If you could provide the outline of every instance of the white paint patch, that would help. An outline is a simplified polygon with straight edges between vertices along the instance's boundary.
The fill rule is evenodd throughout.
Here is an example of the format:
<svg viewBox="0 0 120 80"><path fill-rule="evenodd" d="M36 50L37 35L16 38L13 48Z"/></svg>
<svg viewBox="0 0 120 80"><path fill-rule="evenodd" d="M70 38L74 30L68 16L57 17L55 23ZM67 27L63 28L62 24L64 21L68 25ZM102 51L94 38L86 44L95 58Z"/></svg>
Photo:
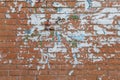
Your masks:
<svg viewBox="0 0 120 80"><path fill-rule="evenodd" d="M69 8L58 8L57 13L66 13L64 14L74 13L73 9Z"/></svg>
<svg viewBox="0 0 120 80"><path fill-rule="evenodd" d="M48 52L67 52L67 49L65 48L59 48L55 47L54 48L50 48L49 47Z"/></svg>
<svg viewBox="0 0 120 80"><path fill-rule="evenodd" d="M118 31L118 36L120 36L120 31Z"/></svg>
<svg viewBox="0 0 120 80"><path fill-rule="evenodd" d="M12 2L14 3L15 7L17 7L18 3L17 5L17 1Z"/></svg>
<svg viewBox="0 0 120 80"><path fill-rule="evenodd" d="M101 2L95 1L92 2L92 7L101 7Z"/></svg>
<svg viewBox="0 0 120 80"><path fill-rule="evenodd" d="M95 15L94 13L92 19L98 19L102 18L106 16L106 14L99 13L95 13Z"/></svg>
<svg viewBox="0 0 120 80"><path fill-rule="evenodd" d="M90 53L89 55L88 53L88 57L91 61L92 59L92 62L96 62L103 61L103 57L99 56L95 56L95 55Z"/></svg>
<svg viewBox="0 0 120 80"><path fill-rule="evenodd" d="M62 3L56 2L55 1L52 5L55 7L65 7Z"/></svg>
<svg viewBox="0 0 120 80"><path fill-rule="evenodd" d="M72 23L69 23L68 26L68 30L75 30L75 28L74 28Z"/></svg>
<svg viewBox="0 0 120 80"><path fill-rule="evenodd" d="M117 8L105 8L100 12L105 13L109 13L107 12L111 13L115 13L118 12Z"/></svg>
<svg viewBox="0 0 120 80"><path fill-rule="evenodd" d="M85 0L85 10L87 10L91 7L92 1L90 0Z"/></svg>
<svg viewBox="0 0 120 80"><path fill-rule="evenodd" d="M41 67L39 66L37 66L37 70L40 70Z"/></svg>
<svg viewBox="0 0 120 80"><path fill-rule="evenodd" d="M96 57L98 58L93 58L92 62L93 61L94 62L103 61L103 58L101 57Z"/></svg>
<svg viewBox="0 0 120 80"><path fill-rule="evenodd" d="M96 47L93 48L96 53L99 53L100 51L101 50Z"/></svg>
<svg viewBox="0 0 120 80"><path fill-rule="evenodd" d="M74 70L71 70L68 75L71 76L73 74Z"/></svg>
<svg viewBox="0 0 120 80"><path fill-rule="evenodd" d="M22 28L20 27L18 28L16 29L18 30L22 30Z"/></svg>
<svg viewBox="0 0 120 80"><path fill-rule="evenodd" d="M94 26L94 30L95 30L97 34L105 34L105 30L102 28L96 25Z"/></svg>
<svg viewBox="0 0 120 80"><path fill-rule="evenodd" d="M85 3L81 1L79 1L77 2L76 0L76 4L75 7L79 7Z"/></svg>
<svg viewBox="0 0 120 80"><path fill-rule="evenodd" d="M11 6L10 5L10 9L12 13L16 12L15 8Z"/></svg>
<svg viewBox="0 0 120 80"><path fill-rule="evenodd" d="M32 7L35 5L36 0L26 0L26 2L30 3Z"/></svg>
<svg viewBox="0 0 120 80"><path fill-rule="evenodd" d="M100 76L98 79L99 80L103 80Z"/></svg>
<svg viewBox="0 0 120 80"><path fill-rule="evenodd" d="M5 14L6 18L10 19L11 18L10 14L6 14L6 16Z"/></svg>
<svg viewBox="0 0 120 80"><path fill-rule="evenodd" d="M97 19L99 20L94 20L93 23L96 24L112 24L113 22L113 20L105 19Z"/></svg>
<svg viewBox="0 0 120 80"><path fill-rule="evenodd" d="M83 43L78 43L78 48L89 47L93 46L92 45L92 43L88 43L87 42Z"/></svg>
<svg viewBox="0 0 120 80"><path fill-rule="evenodd" d="M30 22L31 24L40 25L44 22L46 21L45 16L45 14L31 14L30 19L31 19Z"/></svg>
<svg viewBox="0 0 120 80"><path fill-rule="evenodd" d="M40 12L43 13L45 12L45 9L43 8L39 8Z"/></svg>
<svg viewBox="0 0 120 80"><path fill-rule="evenodd" d="M18 12L21 11L22 7L22 5L21 3L18 7Z"/></svg>
<svg viewBox="0 0 120 80"><path fill-rule="evenodd" d="M70 14L66 14L65 13L61 14L51 14L51 19L55 19L56 20L59 16L62 20L63 19L67 20L68 19Z"/></svg>
<svg viewBox="0 0 120 80"><path fill-rule="evenodd" d="M79 48L72 48L72 53L78 53L79 52Z"/></svg>

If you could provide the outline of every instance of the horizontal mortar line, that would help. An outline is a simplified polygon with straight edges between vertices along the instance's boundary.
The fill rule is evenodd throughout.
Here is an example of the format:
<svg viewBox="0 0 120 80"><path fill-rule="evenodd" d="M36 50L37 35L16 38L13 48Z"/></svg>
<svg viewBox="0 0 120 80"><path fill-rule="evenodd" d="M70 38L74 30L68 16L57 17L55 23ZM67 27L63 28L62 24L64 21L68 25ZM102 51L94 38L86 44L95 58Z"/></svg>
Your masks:
<svg viewBox="0 0 120 80"><path fill-rule="evenodd" d="M84 25L88 25L92 23L83 23L85 24L81 24ZM91 24L94 25L103 25L101 24L103 23L99 24L101 23L97 24ZM103 24L104 25L114 25L112 24ZM116 25L117 25L119 24L114 24ZM65 25L64 23L63 25ZM12 25L12 24L11 23L11 25ZM51 24L51 26L52 26L52 25Z"/></svg>
<svg viewBox="0 0 120 80"><path fill-rule="evenodd" d="M88 52L81 52L79 53L74 53L77 54L97 54L95 55L99 54L98 55L100 54L95 52L90 53ZM119 54L120 53L114 52L108 52L104 53L99 53L101 54L117 54L115 53ZM10 53L13 54L29 54L22 52L24 53L12 52ZM50 54L54 54L58 53L58 54L62 52L54 52L50 53L49 51ZM33 52L29 52L30 55L31 54L33 54ZM38 52L34 52L35 54L37 53L40 54ZM65 54L69 54L67 51ZM43 53L47 53L49 52L45 52ZM115 58L111 58L109 59L113 59ZM116 58L116 59L120 59L120 58ZM39 57L38 56L38 58L39 58ZM84 59L85 59L85 58L84 57Z"/></svg>
<svg viewBox="0 0 120 80"><path fill-rule="evenodd" d="M100 48L102 46L99 44L102 44L102 41L100 42L95 41L95 42L94 41L84 42L77 42L76 40L76 44L81 45L79 44L89 43L93 43L93 42L95 43L93 44L98 44L98 46L96 47ZM0 42L2 44L8 44L9 46L9 43L12 44L16 43L15 44L18 48L20 45L18 44L22 43L25 43L22 41L18 41L16 42L3 42L5 43ZM36 46L36 45L40 44L39 42L33 43L35 42L31 42L31 44L34 43L33 44L37 44L33 46L35 47L31 47L32 45L28 44L27 46L28 46L32 48L35 48ZM104 43L108 44L106 43L113 44L111 43L118 44L117 40L116 42L114 41L115 42L111 41L106 42L108 41L104 42ZM48 42L50 43L46 42L49 46L49 44L53 44L53 46L54 46L54 42ZM72 44L74 42L65 42L68 44ZM46 43L41 41L42 43L41 44L44 45ZM47 46L44 48L50 48L52 47L47 47ZM58 47L61 48L65 48L63 47ZM55 43L59 43L60 42L56 42ZM23 48L25 45L23 44ZM113 48L112 45L111 48ZM120 45L120 40L119 43ZM62 45L64 45L63 43ZM62 43L62 42L61 41L61 43ZM42 45L42 47L43 47L43 46ZM110 46L109 45L109 47L110 47ZM118 46L117 45L117 47L118 47ZM73 48L74 48L74 47L73 46ZM76 46L76 48L77 48L77 47Z"/></svg>
<svg viewBox="0 0 120 80"><path fill-rule="evenodd" d="M61 42L62 43L62 41L57 41L56 39L55 41L45 41L44 39L43 41L32 41L32 40L28 39L28 41L18 40L18 41L14 40L13 41L11 40L11 41L8 41L9 38L7 40L1 41L0 42L5 42L6 41L6 42L33 42L33 43L35 42L36 43L36 42ZM91 42L101 43L101 42L119 42L120 40L115 40L114 41L113 40L111 41L111 40L105 40L103 41L103 40L98 42L94 40L89 40ZM84 39L85 40L77 41L77 40L75 40L76 42L84 43L87 42L87 39L86 40ZM72 42L72 40L71 41L66 41L66 42ZM114 38L119 38L119 37L114 37ZM106 38L109 38L109 37L106 37ZM98 37L100 37L99 35ZM16 38L18 38L17 36ZM103 37L103 36L102 37ZM22 37L21 38L22 38ZM63 37L62 37L63 38ZM111 37L110 37L111 38ZM73 39L74 40L74 39Z"/></svg>
<svg viewBox="0 0 120 80"><path fill-rule="evenodd" d="M83 25L114 25L112 24L99 24L101 23L97 24L86 23L84 24L80 24ZM6 24L11 26L12 25L17 25L15 24ZM23 24L24 27L25 25L28 26L28 24ZM32 24L31 23L32 26L30 27L36 26ZM66 24L61 24L64 25ZM114 24L117 25L119 24ZM51 26L52 26L52 25L51 24ZM67 28L67 27L66 26L66 28Z"/></svg>
<svg viewBox="0 0 120 80"><path fill-rule="evenodd" d="M54 44L53 47L52 46L50 47L43 47L45 46L40 47L36 47L36 45L40 44L39 43L34 46L30 45L29 44L25 46L26 45L19 45L18 43L14 42L7 42L5 43L4 41L4 43L0 43L1 44L5 45L6 44L6 47L9 47L10 49L10 46L8 46L7 45L8 43L12 43L10 44L15 43L17 44L14 46L13 47L16 48L14 47L18 48L53 48L54 47ZM71 45L71 48L79 48L77 49L82 48L95 48L91 46L76 47L72 47ZM120 48L120 47L116 46L117 47L108 46L107 48ZM101 45L97 45L99 46L96 46L96 48L103 48ZM66 47L57 47L60 48L68 48ZM116 44L118 43L114 44L114 45L118 45ZM77 44L79 43L77 42L76 42ZM2 45L1 48L3 48ZM69 43L70 44L73 42ZM79 44L80 46L80 41ZM48 44L50 44L49 42ZM12 47L11 45L11 47L11 49ZM105 48L107 47L103 47ZM32 42L31 41L31 43L32 43ZM82 42L81 43L82 45ZM108 43L108 42L107 41L107 43ZM33 44L34 44L34 43L33 42ZM44 43L43 42L43 44L44 44ZM20 47L21 46L23 47Z"/></svg>
<svg viewBox="0 0 120 80"><path fill-rule="evenodd" d="M106 29L106 31L115 31L116 32L116 31L120 31L120 29L112 29L112 28L108 29L107 28L102 28L100 27L101 29L98 29L98 30L94 30L94 29L92 30L87 29L87 28L94 28L94 26L93 27L88 27L85 29L82 30L82 29L67 30L67 31L85 31L86 33L87 31L97 31L99 30L102 31L103 30ZM17 30L17 29L15 30L13 29L13 30L8 30L8 29L1 29L0 32L5 32L8 31L8 32L13 32L13 33L16 33L20 31L26 31L26 30L30 30L31 28L25 30ZM58 29L58 30L39 30L39 31L44 32L44 31L48 31L48 32L60 31L60 32L66 32L66 31L63 31L64 28L63 29ZM103 29L101 30L101 29ZM67 28L67 27L66 27ZM25 33L24 34L25 34ZM26 33L27 34L27 33Z"/></svg>
<svg viewBox="0 0 120 80"><path fill-rule="evenodd" d="M55 7L51 5L50 6L48 5L47 7L47 5L44 7L41 5L42 6L30 7L25 6L27 7L21 7L24 8L31 8L32 9L33 8L85 8L85 6L79 6L75 7L77 6L72 6L60 7ZM112 5L114 6L108 6L96 7L90 7L93 8L102 8L100 9L109 8L119 8L119 6ZM84 5L83 3L82 5Z"/></svg>
<svg viewBox="0 0 120 80"><path fill-rule="evenodd" d="M39 12L41 11L37 11L37 13L32 12L34 13L32 14L82 14L80 13L89 14L93 14L93 15L97 13L106 14L104 13L108 14L107 10L106 12L94 11L83 11L85 10L75 12L69 13L60 13L54 12L56 11L58 10L56 10L54 11L49 12L51 11L40 13ZM113 14L120 13L120 11L115 11L117 12L110 12L110 14ZM30 12L31 14L33 13L31 12ZM23 11L23 13L24 13L24 12Z"/></svg>
<svg viewBox="0 0 120 80"><path fill-rule="evenodd" d="M34 24L19 24L15 25L19 28L19 27L24 28L25 28L25 26L37 26ZM107 26L118 26L119 28L120 24L113 24L115 25L111 24L102 24L100 25ZM88 26L97 26L99 24L91 24ZM6 25L2 25L7 28L9 25L7 24ZM60 24L58 24L53 24L57 26ZM82 24L79 24L79 26L83 26ZM43 26L43 24L40 25L39 23L39 26ZM68 25L66 24L61 24L62 25ZM85 26L87 25L84 25L84 27ZM26 28L27 28L28 27L26 27Z"/></svg>
<svg viewBox="0 0 120 80"><path fill-rule="evenodd" d="M69 0L61 0L63 1L59 0L53 0L52 1L59 2L64 2L62 1L69 2L83 2L85 0L80 1L76 1L72 0L68 1ZM17 2L13 0L9 1L11 0L7 1L0 1L1 2ZM22 1L17 0L18 3L19 2L26 2L26 0ZM51 1L52 0L47 0L49 1L46 1L47 2L51 2ZM42 2L35 2L38 3L43 3L44 1Z"/></svg>
<svg viewBox="0 0 120 80"><path fill-rule="evenodd" d="M36 13L31 13L31 15L39 15L37 16L41 15L52 14L50 15L57 14L72 14L77 15L83 13L86 15L91 16L97 16L100 14L98 13L99 12L78 12L74 13L76 12L68 13L63 13L51 12L39 13L40 12ZM21 15L26 13L1 13L4 14L12 14L10 15L14 14ZM119 15L120 14L119 10L118 12L114 12L110 13L109 14L113 14L114 16L114 14L117 15L118 14ZM107 12L104 12L100 13L101 14L107 14L109 13ZM45 17L40 17L43 18ZM6 18L9 19L11 18ZM93 15L93 13L94 13L94 14ZM1 18L0 17L0 19L1 19Z"/></svg>
<svg viewBox="0 0 120 80"><path fill-rule="evenodd" d="M52 1L56 2L64 2L62 1L67 2L86 2L83 0L76 1L72 0L67 1L69 0L53 0ZM115 2L116 1L117 3L118 0L113 1L115 0L111 0L109 1L105 0L105 1L102 0L98 2L106 2L104 1L111 2ZM0 1L1 2L16 2L13 0L7 0L5 1ZM24 0L19 1L21 0L17 0L17 2L26 2L25 0L23 1ZM45 2L51 2L51 1L51 0L49 0L47 1ZM35 2L38 3L43 3L41 2Z"/></svg>
<svg viewBox="0 0 120 80"><path fill-rule="evenodd" d="M112 49L116 49L120 48L120 47L108 47L110 46L106 47L96 47L98 46L94 47L88 46L90 47L79 47L81 48L77 47L75 47L79 49L86 48L94 48L92 49L97 48L101 48ZM18 48L25 48L29 49L33 48L37 48L38 47L33 47L29 46L27 47L15 47ZM42 46L44 47L40 47L38 48L42 48L53 49L54 47L55 46L51 47L46 47ZM66 47L58 47L56 48L63 49L69 49ZM9 48L13 48L11 47L6 47ZM75 48L73 47L68 47L71 48ZM56 52L54 51L49 51L52 52ZM61 51L60 50L60 52L61 52ZM94 52L94 51L93 50L93 52Z"/></svg>
<svg viewBox="0 0 120 80"><path fill-rule="evenodd" d="M109 35L101 34L100 35L98 34L94 35L88 35L84 37L109 37L107 38L112 37L118 37L119 39L120 35L119 37L116 33L116 36L114 35L107 34ZM28 38L33 37L31 35L29 36L30 35L19 36L15 35L17 36L13 35L8 36L10 35L6 36L6 37L10 38L8 37L23 37L28 36ZM42 36L45 37L50 37L48 36ZM62 37L62 32L61 35ZM38 36L37 34L36 36ZM3 34L3 36L4 36L4 35Z"/></svg>
<svg viewBox="0 0 120 80"><path fill-rule="evenodd" d="M21 8L30 8L31 10L32 8L48 8L49 9L49 8L85 8L85 6L66 6L66 7L55 7L51 5L49 6L49 5L48 6L46 5L46 6L42 6L42 5L41 6L29 7L29 6L25 6ZM101 8L102 9L102 8L119 8L119 6L115 6L114 4L113 6L91 7L91 8ZM9 6L5 6L5 7L9 7ZM16 7L16 8L19 8L19 7ZM84 4L83 4L84 5ZM4 6L3 7L4 7ZM2 8L2 7L1 8Z"/></svg>
<svg viewBox="0 0 120 80"><path fill-rule="evenodd" d="M91 19L87 19L87 18L80 19L81 15L80 17L80 14L74 14L70 13L69 16L70 17L66 19L69 20L73 20L77 21L81 20L79 21L84 20L88 21L91 20L104 20L104 19L107 20L119 20L119 18L114 18L116 17L110 18L107 17L103 18L94 18L100 15L95 15L88 14L88 16L87 15L86 13L86 17L87 17L90 15ZM1 20L11 20L24 21L31 20L33 18L25 18L27 17L23 18L15 17L17 18L1 18ZM43 19L47 19L56 20L58 18L51 18L39 17L40 15L44 15L42 14L32 14L30 15L35 15L36 17L37 18L42 20ZM55 15L59 16L62 15L66 15L64 14L60 13L62 14L58 13L60 14L50 14L51 16ZM78 17L78 19L75 19L70 16L74 16L74 15ZM116 14L116 16L120 17L119 16L119 15ZM48 14L43 14L46 16ZM92 22L94 21L90 21ZM112 15L112 14L111 13L111 15ZM19 19L18 20L18 18L19 18ZM92 19L93 18L95 19ZM106 18L107 19L105 19L105 18Z"/></svg>
<svg viewBox="0 0 120 80"><path fill-rule="evenodd" d="M96 52L90 52L92 53L86 52L78 52L74 54L100 54ZM57 53L60 54L58 53L70 54L67 52L42 52L44 53L48 53L52 54L55 53L53 54ZM117 54L115 53L120 54L118 52L102 52L100 53L109 54ZM18 53L20 52L10 52L14 54L16 53L17 54L27 54L28 52ZM34 52L34 53L38 53L39 52ZM33 52L32 51L31 55L33 53ZM120 59L120 58L116 58L119 59ZM40 51L39 53L41 53ZM28 51L29 51L29 50L28 49ZM30 53L29 53L29 54L30 54Z"/></svg>
<svg viewBox="0 0 120 80"><path fill-rule="evenodd" d="M95 12L93 11L83 11L85 10L79 12L73 13L75 12L71 13L59 13L51 12L47 13L49 12L45 13L38 13L40 12L34 13L30 12L30 14L82 14L80 13L84 14L82 13L87 14L92 14L90 15L95 14L100 12L96 11ZM119 11L117 12L112 12L109 14L113 14L120 13ZM107 12L101 12L101 14L107 14ZM21 14L19 13L24 14L24 11L23 13L19 12L18 14ZM12 12L8 13L11 14L12 14ZM4 13L2 12L0 12L0 13ZM17 12L16 11L16 13L17 13Z"/></svg>
<svg viewBox="0 0 120 80"><path fill-rule="evenodd" d="M82 13L87 14L92 14L90 15L94 14L93 15L100 12L95 11L97 12L92 11L88 12L90 11L79 11L81 12L71 13L59 13L51 12L47 13L49 12L45 13L38 13L40 12L34 13L30 12L30 14L84 14ZM117 12L112 12L109 14L113 14L120 13L119 11ZM109 12L101 12L101 14L107 14ZM19 12L18 14L21 14L19 13L24 14L24 11L23 13ZM6 13L4 12L0 12L1 13ZM13 12L8 13L11 14ZM16 13L17 13L17 12L16 11Z"/></svg>
<svg viewBox="0 0 120 80"><path fill-rule="evenodd" d="M103 19L104 20L105 19L105 20L117 20L120 18L117 19L116 18L114 19L114 17L112 18L105 17L105 18L95 18L96 16L99 16L99 15L92 15L92 14L88 14L88 16L87 16L87 14L86 15L87 18L90 15L91 19L86 19L86 18L83 18L82 20L87 20L88 22L89 20L102 20ZM80 17L81 17L80 14L69 13L69 18L67 18L67 20L76 20L76 21L81 20ZM27 21L27 20L31 20L32 18L27 18L26 17L24 19L23 18L16 17L16 18L0 18L0 20L16 20L17 23L18 21ZM39 18L39 19L47 19L45 17L38 17L42 15L46 16L47 14L30 14L36 16L36 18ZM59 16L59 15L66 15L61 13L58 13L58 14L54 13L54 14L50 14L52 16L52 15L56 15ZM71 18L71 16L77 15L76 16L78 16L78 19ZM49 19L56 20L55 18L49 18ZM116 14L117 17L117 14ZM91 18L94 18L94 19ZM93 21L90 21L93 22ZM118 16L119 17L119 16ZM19 19L18 18L19 18ZM106 18L106 19L105 18Z"/></svg>
<svg viewBox="0 0 120 80"><path fill-rule="evenodd" d="M120 36L116 33L112 34L95 34L87 35L87 33L83 35L85 35L85 37L117 37L115 36L119 37ZM23 35L18 36L16 33L16 36L14 35L10 35L10 37L14 36L13 37L23 37L28 36L28 38L33 36L31 35L25 35L21 36ZM40 35L36 35L32 37L38 36L47 37L56 36L54 35L46 35L44 36ZM63 36L64 32L59 35ZM65 36L72 36L72 33L71 35L68 34L68 35ZM9 37L9 35L5 35L8 37ZM79 35L80 36L82 33ZM76 36L75 34L74 36ZM88 32L88 34L89 34L89 33ZM3 36L4 36L4 35L3 34Z"/></svg>
<svg viewBox="0 0 120 80"><path fill-rule="evenodd" d="M16 20L16 23L19 23L19 19L21 22L24 21L24 20L27 21L32 19L30 18L21 18L18 17L14 18L8 18L10 19L6 18L1 18L1 20L12 20ZM104 19L104 18L94 19L85 19L87 18L82 19L78 18L80 19L73 19L69 17L67 20L69 20L69 22L73 20L78 21L86 21L84 20L94 22L91 20L97 20L95 21L99 20L103 20L104 22ZM105 17L108 19L105 19L106 20L110 20L108 21L113 20L119 21L118 20L120 19L109 18ZM76 15L78 16L78 14L72 14L69 16ZM50 18L48 19L52 20L56 20L57 21L56 19ZM46 19L47 21L47 18L43 18L41 19ZM90 16L95 17L94 15L92 15ZM50 24L53 25L58 25L56 24ZM4 23L2 24L7 24L8 23ZM42 18L36 17L40 19ZM57 15L62 15L60 14L59 14ZM118 25L120 25L119 22ZM20 25L18 24L17 24L15 25ZM90 15L89 13L88 15ZM95 15L97 16L99 15ZM52 15L53 15L53 14L52 13ZM6 21L4 21L4 22L5 22ZM26 24L27 24L27 23L26 22ZM11 24L10 23L10 25L11 25ZM29 24L28 23L28 25L29 25ZM43 23L43 25L44 25L44 24ZM5 26L6 25L4 25L4 26ZM21 23L21 24L22 24L22 23Z"/></svg>
<svg viewBox="0 0 120 80"><path fill-rule="evenodd" d="M35 43L35 44L39 44L41 42L44 44L45 42L49 44L49 43L60 43L59 41L35 41L36 42L28 41L28 42ZM19 43L23 42L24 43L24 41L7 41L5 42L4 40L3 43L2 43L2 41L0 41L2 44L9 44L9 43L14 43L15 42L16 43L16 45L19 45ZM94 41L93 39L92 41L88 41L88 42L94 42L94 43L103 43L103 42L112 43L116 42L116 43L120 42L120 41L110 41L108 40L108 41ZM80 44L79 43L87 43L87 41L76 41L76 43ZM67 43L74 43L72 41L66 41ZM63 45L64 43L62 43L62 41L61 42ZM48 43L48 42L50 42ZM119 44L120 44L120 43Z"/></svg>

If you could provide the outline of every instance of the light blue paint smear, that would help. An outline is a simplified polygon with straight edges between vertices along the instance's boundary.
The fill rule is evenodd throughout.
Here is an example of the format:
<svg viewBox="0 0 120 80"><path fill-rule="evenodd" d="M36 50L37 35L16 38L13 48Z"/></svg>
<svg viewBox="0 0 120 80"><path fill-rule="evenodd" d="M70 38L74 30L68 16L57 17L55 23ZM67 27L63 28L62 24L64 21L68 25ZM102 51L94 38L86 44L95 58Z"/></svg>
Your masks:
<svg viewBox="0 0 120 80"><path fill-rule="evenodd" d="M35 4L36 0L26 0L26 2L31 3L29 4L33 7Z"/></svg>
<svg viewBox="0 0 120 80"><path fill-rule="evenodd" d="M25 30L25 34L31 34L31 30Z"/></svg>
<svg viewBox="0 0 120 80"><path fill-rule="evenodd" d="M87 9L91 8L92 4L92 0L85 0L85 10L89 10Z"/></svg>
<svg viewBox="0 0 120 80"><path fill-rule="evenodd" d="M59 33L57 31L56 34L58 42L62 41L61 40L61 37Z"/></svg>
<svg viewBox="0 0 120 80"><path fill-rule="evenodd" d="M62 10L62 8L57 8L57 12L60 13Z"/></svg>
<svg viewBox="0 0 120 80"><path fill-rule="evenodd" d="M77 59L77 55L75 54L73 54L74 63L75 65L80 63L78 61Z"/></svg>
<svg viewBox="0 0 120 80"><path fill-rule="evenodd" d="M79 36L69 36L70 38L80 41L84 40L85 36L86 35L82 34Z"/></svg>

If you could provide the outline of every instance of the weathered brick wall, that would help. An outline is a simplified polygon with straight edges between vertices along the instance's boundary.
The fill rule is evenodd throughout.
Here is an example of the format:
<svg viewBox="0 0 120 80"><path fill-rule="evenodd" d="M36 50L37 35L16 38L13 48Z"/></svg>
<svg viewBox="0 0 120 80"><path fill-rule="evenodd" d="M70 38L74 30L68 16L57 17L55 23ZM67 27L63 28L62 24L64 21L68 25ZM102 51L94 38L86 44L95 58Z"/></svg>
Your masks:
<svg viewBox="0 0 120 80"><path fill-rule="evenodd" d="M0 0L0 80L120 80L120 0Z"/></svg>

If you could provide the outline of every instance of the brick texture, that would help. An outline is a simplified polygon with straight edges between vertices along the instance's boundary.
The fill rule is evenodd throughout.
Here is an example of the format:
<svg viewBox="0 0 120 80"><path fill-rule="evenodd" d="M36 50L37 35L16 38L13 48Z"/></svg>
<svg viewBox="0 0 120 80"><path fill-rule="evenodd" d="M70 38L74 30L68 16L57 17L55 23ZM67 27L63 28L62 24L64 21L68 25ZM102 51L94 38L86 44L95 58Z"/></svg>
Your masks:
<svg viewBox="0 0 120 80"><path fill-rule="evenodd" d="M120 80L120 0L0 0L0 80Z"/></svg>

